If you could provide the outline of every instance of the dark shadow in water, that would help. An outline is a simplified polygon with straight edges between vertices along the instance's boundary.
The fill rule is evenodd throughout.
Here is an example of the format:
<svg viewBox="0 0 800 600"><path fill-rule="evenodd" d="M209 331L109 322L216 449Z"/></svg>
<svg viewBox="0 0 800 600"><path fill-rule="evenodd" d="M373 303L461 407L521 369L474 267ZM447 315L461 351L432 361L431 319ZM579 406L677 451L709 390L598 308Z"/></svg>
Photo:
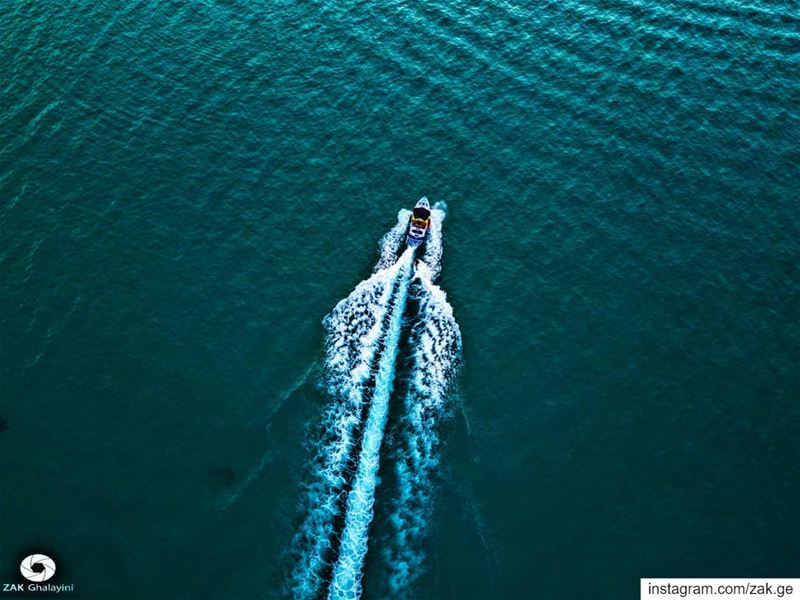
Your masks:
<svg viewBox="0 0 800 600"><path fill-rule="evenodd" d="M264 419L263 453L259 462L238 476L235 469L227 467L210 469L211 482L225 495L210 526L224 532L216 546L208 549L209 555L203 563L217 566L212 572L202 573L187 595L196 598L240 597L279 598L290 563L287 551L296 527L297 502L308 455L306 446L309 424L320 411L323 398L318 386L318 366L316 360L288 392L282 396L273 409Z"/></svg>
<svg viewBox="0 0 800 600"><path fill-rule="evenodd" d="M213 490L218 490L230 487L235 483L237 479L235 470L230 467L221 467L210 469L208 473L210 485Z"/></svg>

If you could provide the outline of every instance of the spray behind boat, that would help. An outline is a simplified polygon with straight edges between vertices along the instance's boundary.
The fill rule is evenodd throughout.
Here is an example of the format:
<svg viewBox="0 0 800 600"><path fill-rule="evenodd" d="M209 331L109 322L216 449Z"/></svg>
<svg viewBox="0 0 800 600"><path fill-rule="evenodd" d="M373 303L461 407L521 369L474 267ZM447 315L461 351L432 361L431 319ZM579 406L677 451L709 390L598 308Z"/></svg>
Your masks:
<svg viewBox="0 0 800 600"><path fill-rule="evenodd" d="M435 481L440 449L438 423L449 417L447 394L460 362L460 333L443 291L433 283L441 269L444 202L431 207L427 198L421 198L413 210L401 209L396 224L380 240L378 261L372 274L336 305L323 322L325 330L325 361L321 383L326 399L318 428L309 439L314 451L300 506L302 518L290 550L296 561L287 582L287 594L299 600L353 600L361 597L367 550L372 544L380 544L384 578L381 585L391 597L412 596L428 561L425 541L435 499ZM384 495L381 505L391 519L385 537L370 540L378 493ZM396 412L390 442L384 440L390 413ZM388 469L395 473L380 490L380 469Z"/></svg>

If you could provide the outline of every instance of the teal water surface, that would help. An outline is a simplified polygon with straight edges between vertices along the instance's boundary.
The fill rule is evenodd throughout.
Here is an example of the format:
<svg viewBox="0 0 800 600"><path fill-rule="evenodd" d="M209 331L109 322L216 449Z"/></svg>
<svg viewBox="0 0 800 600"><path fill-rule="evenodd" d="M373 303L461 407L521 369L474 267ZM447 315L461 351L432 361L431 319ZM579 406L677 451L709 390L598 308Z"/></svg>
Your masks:
<svg viewBox="0 0 800 600"><path fill-rule="evenodd" d="M300 489L313 452L313 431L326 401L317 384L323 347L322 319L372 271L381 237L422 194L448 203L441 278L463 336L463 365L441 466L418 595L427 598L637 598L640 577L791 577L800 573L800 435L800 280L797 231L800 227L800 18L795 2L776 0L582 0L429 2L67 1L7 0L0 8L0 474L0 581L17 581L19 560L31 551L48 552L59 565L54 583L75 583L74 598L280 598L292 567L291 540L300 519ZM372 536L363 578L367 597L380 597L386 588L380 535ZM378 488L374 529L381 533L389 519Z"/></svg>

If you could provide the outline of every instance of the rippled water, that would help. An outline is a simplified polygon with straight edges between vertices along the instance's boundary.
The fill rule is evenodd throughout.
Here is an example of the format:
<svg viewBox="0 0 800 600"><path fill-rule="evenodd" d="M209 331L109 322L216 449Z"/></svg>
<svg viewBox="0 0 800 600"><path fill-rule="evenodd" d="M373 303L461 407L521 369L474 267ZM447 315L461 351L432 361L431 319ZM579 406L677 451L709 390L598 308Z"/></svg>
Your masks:
<svg viewBox="0 0 800 600"><path fill-rule="evenodd" d="M441 281L462 330L464 363L457 401L463 410L442 458L423 588L429 597L635 598L640 576L796 576L800 486L796 477L800 348L798 246L800 179L800 19L795 1L751 0L472 2L74 2L7 2L0 10L0 278L0 466L2 474L0 573L13 580L19 558L32 549L48 552L81 598L277 596L291 567L286 554L297 522L301 474L312 456L306 433L325 405L318 391L324 316L371 271L378 239L421 194L449 203ZM378 494L364 581L366 593L380 594L387 574L380 566L394 508Z"/></svg>

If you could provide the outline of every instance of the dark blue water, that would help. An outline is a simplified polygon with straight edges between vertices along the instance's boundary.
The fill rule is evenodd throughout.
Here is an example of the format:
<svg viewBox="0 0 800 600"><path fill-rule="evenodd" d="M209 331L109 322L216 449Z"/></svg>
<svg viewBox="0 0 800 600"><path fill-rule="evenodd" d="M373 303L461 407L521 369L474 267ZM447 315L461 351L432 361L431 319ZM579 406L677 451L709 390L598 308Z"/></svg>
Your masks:
<svg viewBox="0 0 800 600"><path fill-rule="evenodd" d="M636 598L639 577L797 576L800 563L799 399L800 395L800 208L800 19L795 1L736 0L372 3L206 1L165 3L73 0L59 3L7 2L0 9L0 493L0 580L15 580L19 559L33 549L57 559L56 582L76 584L75 598L278 597L295 563L291 541L303 516L301 489L317 446L313 434L329 400L321 390L325 315L371 273L379 239L420 195L447 202L441 284L461 329L464 363L446 424L417 594L428 598ZM383 559L391 509L391 457L385 456L364 574L367 595L383 595L389 575Z"/></svg>

